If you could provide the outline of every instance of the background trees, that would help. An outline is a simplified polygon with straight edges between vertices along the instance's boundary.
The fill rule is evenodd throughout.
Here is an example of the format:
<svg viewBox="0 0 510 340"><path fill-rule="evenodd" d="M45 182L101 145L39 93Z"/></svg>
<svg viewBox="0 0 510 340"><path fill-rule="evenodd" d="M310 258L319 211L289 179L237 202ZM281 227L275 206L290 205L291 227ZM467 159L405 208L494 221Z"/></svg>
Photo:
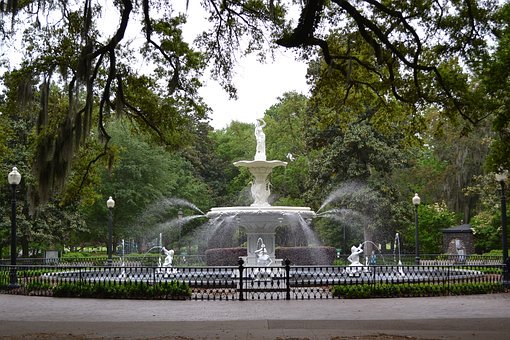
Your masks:
<svg viewBox="0 0 510 340"><path fill-rule="evenodd" d="M236 85L232 83L232 67L239 54L257 52L262 59L273 47L295 48L309 65L308 80L312 89L309 96L286 92L265 114L269 158L288 160L288 167L276 169L271 178L274 204L309 205L318 210L329 193L348 181L359 181L373 194L368 201L337 202L340 208L357 208L371 218L361 223L365 236L386 241L412 227L409 201L415 191L420 193L430 227L428 249L435 250L432 236L439 225L474 221L486 231L497 228L497 210L487 204L483 191L494 193L496 182L466 197L464 188L477 186L472 177L486 178L500 166L508 168L508 39L509 5L500 2L412 1L387 2L372 0L357 1L227 1L207 0L202 3L210 24L194 44L183 39L182 26L190 14L179 1L117 1L108 9L100 2L89 0L65 2L39 1L8 1L0 9L1 52L0 139L0 160L6 169L16 164L25 177L20 189L25 202L20 205L20 242L27 253L29 241L44 245L98 242L104 234L105 199L110 195L117 196L116 238L130 233L147 237L147 225L139 228L141 212L162 197L181 196L204 208L216 205L245 204L248 200L242 195L250 180L248 172L230 164L237 159L251 159L255 144L252 125L235 122L223 130L213 132L207 121L207 106L197 93L203 75L210 72L234 98ZM322 240L334 244L345 241L342 225L321 221L316 224ZM6 244L8 220L2 212L2 244ZM1 197L8 198L8 188L2 188ZM487 249L496 246L493 240L481 248ZM296 21L291 13L300 13ZM22 53L12 54L19 47Z"/></svg>

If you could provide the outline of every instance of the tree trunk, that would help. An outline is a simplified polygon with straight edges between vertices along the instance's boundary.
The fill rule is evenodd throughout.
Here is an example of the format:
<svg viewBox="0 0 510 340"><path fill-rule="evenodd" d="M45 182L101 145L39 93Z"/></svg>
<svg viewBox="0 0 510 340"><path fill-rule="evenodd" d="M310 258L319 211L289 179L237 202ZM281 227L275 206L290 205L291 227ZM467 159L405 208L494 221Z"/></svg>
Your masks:
<svg viewBox="0 0 510 340"><path fill-rule="evenodd" d="M28 237L24 235L22 235L20 239L22 248L22 257L24 258L28 258L29 256L29 244Z"/></svg>

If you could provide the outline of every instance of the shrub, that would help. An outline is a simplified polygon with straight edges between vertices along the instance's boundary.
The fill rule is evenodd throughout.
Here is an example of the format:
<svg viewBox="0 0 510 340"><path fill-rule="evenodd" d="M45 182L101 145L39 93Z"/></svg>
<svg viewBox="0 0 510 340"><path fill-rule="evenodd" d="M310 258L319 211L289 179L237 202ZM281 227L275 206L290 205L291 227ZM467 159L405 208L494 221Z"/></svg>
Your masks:
<svg viewBox="0 0 510 340"><path fill-rule="evenodd" d="M247 256L247 252L246 248L237 247L235 248L217 248L209 249L205 252L206 258L206 262L207 266L238 266L239 257L243 256Z"/></svg>
<svg viewBox="0 0 510 340"><path fill-rule="evenodd" d="M332 265L336 257L336 250L334 247L321 246L317 247L277 247L275 251L275 257L283 259L288 259L291 261L291 265Z"/></svg>
<svg viewBox="0 0 510 340"><path fill-rule="evenodd" d="M448 285L444 284L415 283L403 284L378 284L334 285L332 288L332 294L334 297L350 299L361 298L404 297L419 297L432 296L455 295L487 294L505 292L505 287L500 283L496 283L485 282L481 283L457 283Z"/></svg>
<svg viewBox="0 0 510 340"><path fill-rule="evenodd" d="M126 282L121 284L114 282L91 283L75 282L61 283L53 288L53 296L58 297L74 297L97 298L112 298L135 299L188 299L191 295L191 288L185 283L174 281L170 282L161 282L153 285L142 282Z"/></svg>

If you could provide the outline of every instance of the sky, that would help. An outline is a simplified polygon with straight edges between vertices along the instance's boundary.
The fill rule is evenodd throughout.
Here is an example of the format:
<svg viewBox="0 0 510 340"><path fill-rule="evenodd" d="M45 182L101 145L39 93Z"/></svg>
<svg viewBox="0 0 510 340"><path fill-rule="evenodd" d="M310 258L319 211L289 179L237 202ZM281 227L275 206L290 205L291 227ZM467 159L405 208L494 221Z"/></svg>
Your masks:
<svg viewBox="0 0 510 340"><path fill-rule="evenodd" d="M225 91L213 79L202 79L204 86L199 92L211 109L210 116L210 124L215 129L223 129L233 120L249 123L254 123L257 118L263 117L264 113L268 108L277 103L278 98L286 92L293 91L308 95L309 87L306 83L306 63L296 61L292 51L281 48L274 52L275 57L273 61L268 57L265 63L258 62L255 55L240 58L234 69L233 83L238 91L238 99L230 99ZM176 10L188 14L188 21L183 30L184 38L190 43L209 24L205 18L205 13L198 1L190 1L187 10L184 2L178 3ZM111 13L104 21L98 23L103 31L112 34L117 28L118 23L116 10L108 4L104 4ZM139 34L139 27L131 25L128 30L133 30L132 35Z"/></svg>
<svg viewBox="0 0 510 340"><path fill-rule="evenodd" d="M249 123L254 123L257 118L262 118L265 111L277 102L278 98L286 92L294 91L307 95L309 91L305 76L307 66L305 62L298 62L291 51L283 47L274 52L275 56L274 60L269 59L264 63L257 62L255 54L240 59L234 70L233 84L238 89L238 100L229 99L228 94L213 80L202 79L205 86L199 92L212 110L210 114L211 126L216 129L223 129L233 120ZM188 20L183 31L184 38L190 42L208 25L204 12L198 1L189 1L187 10L184 6L178 10L188 14Z"/></svg>
<svg viewBox="0 0 510 340"><path fill-rule="evenodd" d="M257 61L255 56L250 56L241 60L235 69L236 75L232 81L238 90L238 100L230 99L225 91L213 80L205 80L206 86L199 91L206 103L212 108L211 119L211 126L215 129L221 129L227 127L230 122L234 120L253 124L257 118L261 118L266 110L278 102L278 98L286 92L294 91L308 95L309 87L306 83L306 63L295 61L291 53L278 53L274 61L263 64Z"/></svg>

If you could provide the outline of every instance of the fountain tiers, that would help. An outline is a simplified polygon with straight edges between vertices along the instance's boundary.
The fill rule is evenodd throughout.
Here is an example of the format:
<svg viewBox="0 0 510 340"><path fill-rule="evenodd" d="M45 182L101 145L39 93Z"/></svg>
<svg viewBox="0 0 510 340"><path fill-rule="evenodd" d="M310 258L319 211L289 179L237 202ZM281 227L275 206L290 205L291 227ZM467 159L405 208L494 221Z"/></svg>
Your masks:
<svg viewBox="0 0 510 340"><path fill-rule="evenodd" d="M265 250L272 260L269 266L281 266L282 260L275 258L275 229L281 225L297 225L308 222L316 214L307 207L271 206L268 201L270 196L270 184L268 177L274 167L286 166L287 162L276 160L266 160L265 145L265 135L263 131L266 123L261 119L257 119L255 129L255 134L257 145L254 160L243 160L232 163L238 167L246 167L254 178L251 187L251 195L254 201L250 206L222 207L213 208L205 215L212 220L232 217L237 226L246 228L248 243L247 252L248 256L243 259L246 265L251 266L262 265L257 262L257 254L263 249L257 249L259 239L261 240Z"/></svg>

